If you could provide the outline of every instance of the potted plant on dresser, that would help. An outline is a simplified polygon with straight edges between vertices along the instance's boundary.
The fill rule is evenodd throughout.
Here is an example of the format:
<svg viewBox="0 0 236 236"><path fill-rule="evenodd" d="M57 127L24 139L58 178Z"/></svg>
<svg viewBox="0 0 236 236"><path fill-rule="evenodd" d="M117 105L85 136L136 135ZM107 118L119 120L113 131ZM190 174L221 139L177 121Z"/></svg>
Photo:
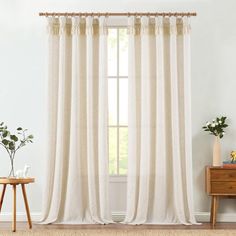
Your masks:
<svg viewBox="0 0 236 236"><path fill-rule="evenodd" d="M228 123L227 125L226 122L227 117L223 116L221 117L217 117L210 122L209 121L202 127L204 131L209 132L209 134L213 135L215 136L214 140L213 149L213 166L220 166L222 165L221 154L220 139L222 139L225 133L224 129L228 127Z"/></svg>

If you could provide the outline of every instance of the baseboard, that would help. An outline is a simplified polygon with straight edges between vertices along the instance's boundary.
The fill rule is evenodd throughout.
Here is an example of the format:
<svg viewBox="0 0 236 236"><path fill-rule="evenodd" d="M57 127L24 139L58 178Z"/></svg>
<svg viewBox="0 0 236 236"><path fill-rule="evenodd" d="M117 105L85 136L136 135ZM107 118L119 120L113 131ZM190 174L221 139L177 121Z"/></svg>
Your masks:
<svg viewBox="0 0 236 236"><path fill-rule="evenodd" d="M12 212L1 212L0 217L0 222L5 221L5 222L8 221L12 221ZM22 212L17 212L16 217L18 222L19 221L27 221L27 218L26 213ZM36 222L40 220L41 218L41 212L31 212L31 220Z"/></svg>
<svg viewBox="0 0 236 236"><path fill-rule="evenodd" d="M120 222L124 220L125 216L125 212L113 212L112 215L112 219L116 222ZM11 221L12 219L12 212L1 212L0 217L0 222L4 222ZM17 212L16 217L17 217L17 221L24 222L22 221L27 221L27 218L26 213L22 212ZM31 212L31 217L32 221L36 222L40 220L41 218L41 212Z"/></svg>
<svg viewBox="0 0 236 236"><path fill-rule="evenodd" d="M220 222L236 222L236 213L219 213L217 216L217 221ZM195 212L195 216L197 221L200 222L209 222L210 220L210 213L208 212ZM124 220L125 216L125 212L113 212L112 215L112 217L115 222L119 222Z"/></svg>
<svg viewBox="0 0 236 236"><path fill-rule="evenodd" d="M217 222L236 222L236 213L220 213L218 214L217 215ZM210 213L208 212L195 212L195 216L197 221L200 222L209 222L210 220Z"/></svg>
<svg viewBox="0 0 236 236"><path fill-rule="evenodd" d="M217 216L217 221L220 222L236 222L236 213L219 213ZM209 222L210 218L210 213L208 212L195 212L195 216L197 221L200 222ZM112 217L115 222L120 222L124 220L125 216L125 212L112 212ZM0 222L9 221L13 220L12 219L12 213L10 212L2 212L0 215ZM38 222L41 218L41 212L32 212L31 215L32 221ZM17 212L17 221L26 221L27 219L26 214L23 212Z"/></svg>
<svg viewBox="0 0 236 236"><path fill-rule="evenodd" d="M118 222L122 222L125 218L125 212L112 212L112 217L113 221Z"/></svg>

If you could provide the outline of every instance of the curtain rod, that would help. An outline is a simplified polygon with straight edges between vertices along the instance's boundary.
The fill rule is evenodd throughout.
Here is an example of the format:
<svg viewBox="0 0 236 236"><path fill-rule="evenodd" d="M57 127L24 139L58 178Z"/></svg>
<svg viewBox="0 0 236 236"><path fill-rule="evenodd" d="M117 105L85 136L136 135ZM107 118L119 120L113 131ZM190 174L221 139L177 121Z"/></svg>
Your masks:
<svg viewBox="0 0 236 236"><path fill-rule="evenodd" d="M197 13L195 12L151 12L137 12L129 13L131 12L123 13L103 13L95 12L97 13L78 12L79 13L75 12L52 12L51 13L45 12L41 12L40 11L39 16L47 16L45 17L52 16L70 16L68 17L77 16L108 16L128 16L126 17L133 16L161 16L165 17L166 16L171 17L169 16L174 16L178 17L178 16L182 17L186 16L188 17L193 16L197 16Z"/></svg>

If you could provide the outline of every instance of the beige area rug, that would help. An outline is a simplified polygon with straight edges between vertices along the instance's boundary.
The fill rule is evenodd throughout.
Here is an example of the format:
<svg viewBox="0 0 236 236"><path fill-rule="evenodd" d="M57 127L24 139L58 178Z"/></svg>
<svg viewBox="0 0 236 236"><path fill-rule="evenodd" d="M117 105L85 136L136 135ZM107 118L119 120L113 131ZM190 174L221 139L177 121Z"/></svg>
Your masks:
<svg viewBox="0 0 236 236"><path fill-rule="evenodd" d="M85 230L87 229L77 230L63 230L65 229L58 230L54 230L52 229L48 230L44 229L46 230L42 230L22 231L20 230L15 233L10 232L5 230L3 231L0 230L0 236L7 236L11 235L20 236L72 236L95 236L99 235L108 236L189 236L226 236L236 235L236 230L177 230L159 230L155 229L151 230L141 229L133 230L135 229L125 230L119 230L121 229L115 230L101 230L93 229Z"/></svg>

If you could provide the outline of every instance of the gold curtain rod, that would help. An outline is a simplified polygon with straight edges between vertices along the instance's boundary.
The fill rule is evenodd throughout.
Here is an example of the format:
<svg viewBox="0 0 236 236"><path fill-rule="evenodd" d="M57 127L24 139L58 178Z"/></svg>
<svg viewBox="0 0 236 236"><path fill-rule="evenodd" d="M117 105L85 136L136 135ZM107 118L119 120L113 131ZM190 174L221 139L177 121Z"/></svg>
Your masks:
<svg viewBox="0 0 236 236"><path fill-rule="evenodd" d="M41 12L40 11L39 16L47 16L45 17L52 16L66 16L70 17L77 16L107 16L105 17L112 16L128 16L126 17L133 16L161 16L166 17L164 16L171 17L169 16L181 17L188 16L186 17L197 16L197 13L195 12L155 12L156 13L152 12L153 13L148 12L144 13L145 12L139 12L129 13L131 12L123 13L97 13L99 12L93 13L89 13L83 12L79 13L71 12L63 12L65 13L53 12L50 13L46 12Z"/></svg>

